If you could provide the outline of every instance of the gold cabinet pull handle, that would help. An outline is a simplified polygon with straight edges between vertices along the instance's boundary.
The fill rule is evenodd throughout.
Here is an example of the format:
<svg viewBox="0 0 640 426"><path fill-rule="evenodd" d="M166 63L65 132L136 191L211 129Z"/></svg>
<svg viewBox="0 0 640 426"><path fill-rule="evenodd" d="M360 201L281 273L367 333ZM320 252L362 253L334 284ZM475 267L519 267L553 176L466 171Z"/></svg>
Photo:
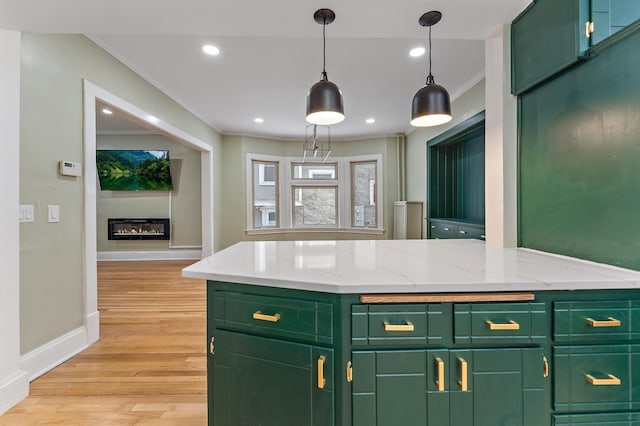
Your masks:
<svg viewBox="0 0 640 426"><path fill-rule="evenodd" d="M462 234L467 234L467 232L463 230L460 230L459 233Z"/></svg>
<svg viewBox="0 0 640 426"><path fill-rule="evenodd" d="M608 317L607 320L594 320L594 319L590 317L585 319L586 323L590 326L595 328L600 327L617 327L621 326L621 321L612 317Z"/></svg>
<svg viewBox="0 0 640 426"><path fill-rule="evenodd" d="M414 325L412 322L408 321L404 324L391 324L387 321L384 321L384 330L387 331L414 331Z"/></svg>
<svg viewBox="0 0 640 426"><path fill-rule="evenodd" d="M258 320L272 322L278 322L282 316L278 313L271 315L263 314L261 311L257 311L253 313L253 319Z"/></svg>
<svg viewBox="0 0 640 426"><path fill-rule="evenodd" d="M546 356L543 356L543 377L546 378L549 376L549 364L547 359Z"/></svg>
<svg viewBox="0 0 640 426"><path fill-rule="evenodd" d="M590 374L586 374L585 379L591 384L595 386L608 385L621 385L621 380L615 376L607 373L607 378L596 378Z"/></svg>
<svg viewBox="0 0 640 426"><path fill-rule="evenodd" d="M446 231L450 231L450 228L446 227L443 229Z"/></svg>
<svg viewBox="0 0 640 426"><path fill-rule="evenodd" d="M212 336L210 341L210 345L209 350L210 348L210 354L213 355L215 354L215 346L214 342L215 340L214 336Z"/></svg>
<svg viewBox="0 0 640 426"><path fill-rule="evenodd" d="M438 391L444 391L445 389L445 373L444 369L445 367L444 362L440 357L436 357L435 359L437 370L437 379L435 383L436 383L438 387Z"/></svg>
<svg viewBox="0 0 640 426"><path fill-rule="evenodd" d="M510 319L508 323L495 323L489 320L484 321L486 322L487 327L491 330L518 330L520 329L520 325L516 322Z"/></svg>
<svg viewBox="0 0 640 426"><path fill-rule="evenodd" d="M320 355L317 361L317 386L319 389L323 389L326 383L326 379L324 377L324 366L326 359L325 355Z"/></svg>
<svg viewBox="0 0 640 426"><path fill-rule="evenodd" d="M463 358L459 357L458 360L460 367L461 380L457 382L460 387L461 391L468 391L468 363Z"/></svg>
<svg viewBox="0 0 640 426"><path fill-rule="evenodd" d="M350 361L347 362L346 375L346 379L348 383L351 383L353 380L353 371L352 362Z"/></svg>

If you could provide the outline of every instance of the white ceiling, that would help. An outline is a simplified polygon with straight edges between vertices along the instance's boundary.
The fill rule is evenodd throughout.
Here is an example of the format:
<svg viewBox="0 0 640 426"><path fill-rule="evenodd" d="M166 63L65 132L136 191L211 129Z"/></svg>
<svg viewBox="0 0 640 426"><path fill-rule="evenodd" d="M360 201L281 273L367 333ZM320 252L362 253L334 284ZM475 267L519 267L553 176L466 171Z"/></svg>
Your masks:
<svg viewBox="0 0 640 426"><path fill-rule="evenodd" d="M324 1L276 0L215 1L211 0L112 0L108 2L93 0L0 0L0 28L38 32L63 33L83 33L214 128L225 134L245 134L279 138L303 138L306 94L311 85L319 80L322 67L322 27L313 20L314 11L325 6L336 11L336 21L327 27L327 70L329 79L339 86L344 96L346 121L332 127L332 136L336 139L373 137L411 131L409 120L411 98L427 77L428 57L412 58L407 53L412 47L427 45L428 29L418 25L419 16L430 10L441 10L443 19L432 28L433 50L433 73L437 83L445 86L454 99L484 77L484 39L502 24L510 22L532 0L402 0L396 3L380 0L328 0ZM214 57L204 55L200 47L207 42L221 48L221 55ZM261 125L253 122L256 116L266 120ZM374 124L364 123L368 117L376 118Z"/></svg>

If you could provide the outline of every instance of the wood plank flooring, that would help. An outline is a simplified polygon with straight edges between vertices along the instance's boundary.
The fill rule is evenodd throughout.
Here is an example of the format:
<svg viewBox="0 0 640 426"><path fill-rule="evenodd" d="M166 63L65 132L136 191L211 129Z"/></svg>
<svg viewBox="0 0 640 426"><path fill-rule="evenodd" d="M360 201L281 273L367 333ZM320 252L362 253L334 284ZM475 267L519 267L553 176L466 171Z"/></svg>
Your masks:
<svg viewBox="0 0 640 426"><path fill-rule="evenodd" d="M180 277L180 270L194 261L147 261L143 262L98 262L98 308L100 312L100 340L88 349L30 383L30 396L0 417L0 426L64 425L94 426L109 425L148 425L171 426L207 425L206 388L206 289L204 281Z"/></svg>

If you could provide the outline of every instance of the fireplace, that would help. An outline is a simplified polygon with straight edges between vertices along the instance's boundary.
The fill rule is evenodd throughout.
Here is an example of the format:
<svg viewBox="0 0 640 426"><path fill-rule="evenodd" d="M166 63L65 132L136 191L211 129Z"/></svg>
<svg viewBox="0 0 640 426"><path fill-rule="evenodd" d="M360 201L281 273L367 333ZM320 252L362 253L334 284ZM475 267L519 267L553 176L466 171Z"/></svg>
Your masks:
<svg viewBox="0 0 640 426"><path fill-rule="evenodd" d="M170 220L161 218L108 218L108 240L170 240Z"/></svg>

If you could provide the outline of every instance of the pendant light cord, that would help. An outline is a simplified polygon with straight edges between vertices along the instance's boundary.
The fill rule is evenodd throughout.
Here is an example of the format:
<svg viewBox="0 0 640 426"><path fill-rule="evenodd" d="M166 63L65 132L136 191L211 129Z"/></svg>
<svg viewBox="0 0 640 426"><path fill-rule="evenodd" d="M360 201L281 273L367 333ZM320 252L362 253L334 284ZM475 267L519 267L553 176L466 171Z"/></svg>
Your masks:
<svg viewBox="0 0 640 426"><path fill-rule="evenodd" d="M431 33L431 26L429 26L428 47L429 45L429 74L428 74L426 83L427 85L435 83L432 74L432 54Z"/></svg>
<svg viewBox="0 0 640 426"><path fill-rule="evenodd" d="M327 81L328 79L326 71L326 38L325 33L326 25L326 18L324 18L323 21L323 64L322 79L323 81Z"/></svg>

